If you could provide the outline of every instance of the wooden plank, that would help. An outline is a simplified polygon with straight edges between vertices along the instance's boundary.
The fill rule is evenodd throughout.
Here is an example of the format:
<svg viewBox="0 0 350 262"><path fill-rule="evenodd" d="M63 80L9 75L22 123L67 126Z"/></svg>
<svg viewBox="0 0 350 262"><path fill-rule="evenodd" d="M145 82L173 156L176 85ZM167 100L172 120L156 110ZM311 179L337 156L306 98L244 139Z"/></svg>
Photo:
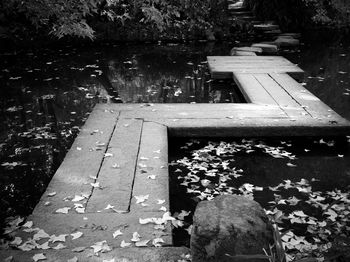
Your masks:
<svg viewBox="0 0 350 262"><path fill-rule="evenodd" d="M168 126L169 137L236 137L275 137L298 136L344 136L350 134L350 123L344 119L336 123L328 121L319 121L316 119L277 119L256 118L224 119L182 119L175 122L171 121L171 119L164 119L161 123Z"/></svg>
<svg viewBox="0 0 350 262"><path fill-rule="evenodd" d="M104 106L97 105L80 131L71 148L66 155L64 160L53 177L41 199L35 208L32 214L45 213L52 213L56 210L63 207L74 207L74 203L64 200L68 197L72 198L76 195L84 194L90 197L92 189L90 184L91 180L90 176L97 176L109 141L116 123L119 113L115 112L106 111ZM56 195L49 197L48 193L56 192ZM50 205L44 204L49 201Z"/></svg>
<svg viewBox="0 0 350 262"><path fill-rule="evenodd" d="M143 121L134 119L119 119L108 147L107 153L110 154L109 157L105 157L96 181L93 182L98 182L102 189L98 188L94 188L93 193L87 204L87 212L95 212L103 210L109 203L114 206L116 210L128 211L130 203L133 182L134 180L136 164L139 148ZM113 167L116 163L117 167Z"/></svg>
<svg viewBox="0 0 350 262"><path fill-rule="evenodd" d="M158 110L150 111L152 110L132 111L121 111L121 118L142 119L148 121L156 121L159 119L165 119L169 118L174 119L209 119L207 118L216 119L223 119L230 116L253 117L274 118L278 118L287 117L277 104L275 106L271 105L245 104L245 106L243 107L237 104L233 104L228 110L223 109L221 110L212 110L210 106L208 107L202 104L202 107L196 107L196 110L186 110L186 107L183 108L179 107L178 109Z"/></svg>
<svg viewBox="0 0 350 262"><path fill-rule="evenodd" d="M134 197L131 202L131 210L138 210L142 209L142 212L161 212L160 216L164 213L159 210L162 206L166 208L166 210L170 210L169 199L169 185L168 162L168 134L167 127L153 122L145 122L143 126L140 148L133 190L133 196L145 195L148 194L150 198L144 203L148 205L141 208L140 204L136 204L136 200ZM158 199L166 201L160 205L158 203Z"/></svg>
<svg viewBox="0 0 350 262"><path fill-rule="evenodd" d="M208 63L216 60L219 61L224 61L222 60L228 61L232 61L243 60L248 61L246 60L261 61L265 61L269 60L278 61L289 61L289 60L281 56L262 56L247 58L247 59L239 57L225 56L207 56L207 59Z"/></svg>
<svg viewBox="0 0 350 262"><path fill-rule="evenodd" d="M268 69L256 69L238 70L234 70L228 71L228 69L224 69L211 70L211 77L214 79L228 79L233 77L233 72L237 73L258 74L266 73L271 74L277 73L278 74L288 73L289 74L294 78L298 80L299 80L303 79L304 75L304 71L298 68L292 68L290 67L284 68L278 67L280 68Z"/></svg>
<svg viewBox="0 0 350 262"><path fill-rule="evenodd" d="M314 118L321 119L327 118L330 120L339 121L341 117L328 106L321 101L320 99L315 96L292 78L285 74L276 74L270 73L271 77L295 99L300 105L304 107L307 112L311 114Z"/></svg>
<svg viewBox="0 0 350 262"><path fill-rule="evenodd" d="M286 112L288 116L295 118L296 117L300 118L303 117L311 117L309 113L307 113L301 105L288 93L272 78L271 78L269 74L255 74L254 76L261 85L273 98L285 112Z"/></svg>
<svg viewBox="0 0 350 262"><path fill-rule="evenodd" d="M264 88L260 83L254 76L255 75L247 74L238 74L234 73L234 80L238 86L242 93L246 101L250 103L266 105L278 105L277 103Z"/></svg>

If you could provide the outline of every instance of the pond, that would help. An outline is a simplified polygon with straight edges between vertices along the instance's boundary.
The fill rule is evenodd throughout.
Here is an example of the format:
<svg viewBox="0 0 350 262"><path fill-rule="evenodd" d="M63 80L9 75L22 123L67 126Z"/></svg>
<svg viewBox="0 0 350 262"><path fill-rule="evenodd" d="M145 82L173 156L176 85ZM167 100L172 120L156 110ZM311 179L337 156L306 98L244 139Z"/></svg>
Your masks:
<svg viewBox="0 0 350 262"><path fill-rule="evenodd" d="M86 46L78 47L66 46L61 48L25 51L14 54L1 54L0 75L1 86L0 91L0 196L1 222L8 216L20 215L24 216L30 213L43 192L55 171L59 166L80 128L97 102L159 103L214 103L241 102L233 90L232 83L211 83L206 66L206 55L227 55L234 43L209 43L159 44L105 44L97 46ZM346 46L339 46L338 42L333 44L305 45L300 52L289 52L284 55L300 65L306 71L305 86L341 115L350 120L349 72L350 68L350 48Z"/></svg>

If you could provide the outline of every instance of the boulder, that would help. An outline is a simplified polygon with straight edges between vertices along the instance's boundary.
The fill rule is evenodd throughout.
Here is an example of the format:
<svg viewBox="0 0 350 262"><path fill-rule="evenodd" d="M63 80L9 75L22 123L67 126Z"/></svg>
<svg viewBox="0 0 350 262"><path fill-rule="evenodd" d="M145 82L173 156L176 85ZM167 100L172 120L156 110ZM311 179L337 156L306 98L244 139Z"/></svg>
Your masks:
<svg viewBox="0 0 350 262"><path fill-rule="evenodd" d="M263 209L258 203L243 196L233 195L224 195L216 197L213 201L203 201L198 204L193 217L193 225L191 235L191 253L193 262L218 261L224 262L227 261L243 261L235 256L240 255L250 255L263 254L263 248L267 249L273 241L272 231L272 227ZM254 261L262 261L260 260L249 260L250 262Z"/></svg>
<svg viewBox="0 0 350 262"><path fill-rule="evenodd" d="M263 52L263 54L276 54L278 51L278 47L274 44L258 43L257 44L253 44L252 47L254 47L261 48Z"/></svg>
<svg viewBox="0 0 350 262"><path fill-rule="evenodd" d="M300 45L300 41L297 39L287 37L283 36L284 37L279 37L274 41L277 43L282 47L296 47Z"/></svg>

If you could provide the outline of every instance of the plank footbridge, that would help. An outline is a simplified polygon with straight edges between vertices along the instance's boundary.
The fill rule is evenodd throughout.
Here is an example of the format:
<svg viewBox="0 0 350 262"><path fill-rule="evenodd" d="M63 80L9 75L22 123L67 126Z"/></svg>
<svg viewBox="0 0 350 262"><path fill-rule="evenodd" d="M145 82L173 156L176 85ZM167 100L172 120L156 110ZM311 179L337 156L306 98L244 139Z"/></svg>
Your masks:
<svg viewBox="0 0 350 262"><path fill-rule="evenodd" d="M160 261L169 259L186 251L182 248L174 248L170 222L162 229L155 229L154 224L141 224L139 219L162 217L165 209L169 210L168 137L263 137L286 136L344 136L350 134L350 123L335 112L307 90L298 82L303 76L303 70L282 57L262 56L249 57L237 56L224 57L210 56L207 62L213 79L233 78L248 103L234 104L103 104L97 105L86 122L34 211L28 219L34 222L34 226L44 230L50 235L70 234L78 230L85 234L77 240L67 239L65 244L69 248L62 250L44 250L50 261L69 259L77 255L80 261L97 261L113 257L118 258L127 258L133 261ZM82 246L89 247L95 243L104 240L112 247L112 251L95 258L89 248L79 253L72 253L73 248ZM143 249L134 247L120 248L122 240L129 242L134 232L138 232L143 240L150 239L149 248ZM20 261L29 261L38 250L24 252L16 250L0 252L0 259L11 254ZM162 248L152 248L152 239L163 238ZM149 195L142 205L136 202L135 196ZM65 207L70 208L67 214L60 214L56 211ZM115 238L113 234L119 228L124 234ZM21 232L17 233L24 238L30 237L30 233ZM83 199L76 202L71 200L76 196L83 196ZM83 208L78 212L76 204ZM57 192L53 197L49 194L53 192ZM160 206L159 200L165 201Z"/></svg>

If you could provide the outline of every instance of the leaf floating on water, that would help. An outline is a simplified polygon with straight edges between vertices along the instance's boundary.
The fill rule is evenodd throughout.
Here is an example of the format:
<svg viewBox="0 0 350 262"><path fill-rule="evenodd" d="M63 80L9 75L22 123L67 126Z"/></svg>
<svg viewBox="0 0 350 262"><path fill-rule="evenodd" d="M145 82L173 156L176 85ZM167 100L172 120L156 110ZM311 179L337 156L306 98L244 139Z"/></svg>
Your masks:
<svg viewBox="0 0 350 262"><path fill-rule="evenodd" d="M298 165L293 164L289 162L290 163L285 164L289 167L296 167Z"/></svg>
<svg viewBox="0 0 350 262"><path fill-rule="evenodd" d="M61 243L60 242L57 246L53 247L53 249L58 250L66 248L66 246Z"/></svg>
<svg viewBox="0 0 350 262"><path fill-rule="evenodd" d="M64 242L66 241L65 237L66 239L67 234L62 234L57 236L55 235L50 236L50 240L52 243L59 242Z"/></svg>
<svg viewBox="0 0 350 262"><path fill-rule="evenodd" d="M91 246L93 249L95 254L99 253L97 252L103 252L101 253L107 252L112 250L109 245L108 245L106 240L102 240L104 241L97 242L93 245Z"/></svg>
<svg viewBox="0 0 350 262"><path fill-rule="evenodd" d="M40 229L35 235L34 233L33 240L39 240L45 238L50 238L50 235L45 232L44 230Z"/></svg>
<svg viewBox="0 0 350 262"><path fill-rule="evenodd" d="M19 237L15 237L15 239L9 243L11 244L9 245L18 246L22 243L22 239Z"/></svg>
<svg viewBox="0 0 350 262"><path fill-rule="evenodd" d="M26 223L22 225L22 227L31 228L33 225L33 221L27 221Z"/></svg>
<svg viewBox="0 0 350 262"><path fill-rule="evenodd" d="M85 250L87 248L85 247L77 247L71 250L74 252L81 252Z"/></svg>

